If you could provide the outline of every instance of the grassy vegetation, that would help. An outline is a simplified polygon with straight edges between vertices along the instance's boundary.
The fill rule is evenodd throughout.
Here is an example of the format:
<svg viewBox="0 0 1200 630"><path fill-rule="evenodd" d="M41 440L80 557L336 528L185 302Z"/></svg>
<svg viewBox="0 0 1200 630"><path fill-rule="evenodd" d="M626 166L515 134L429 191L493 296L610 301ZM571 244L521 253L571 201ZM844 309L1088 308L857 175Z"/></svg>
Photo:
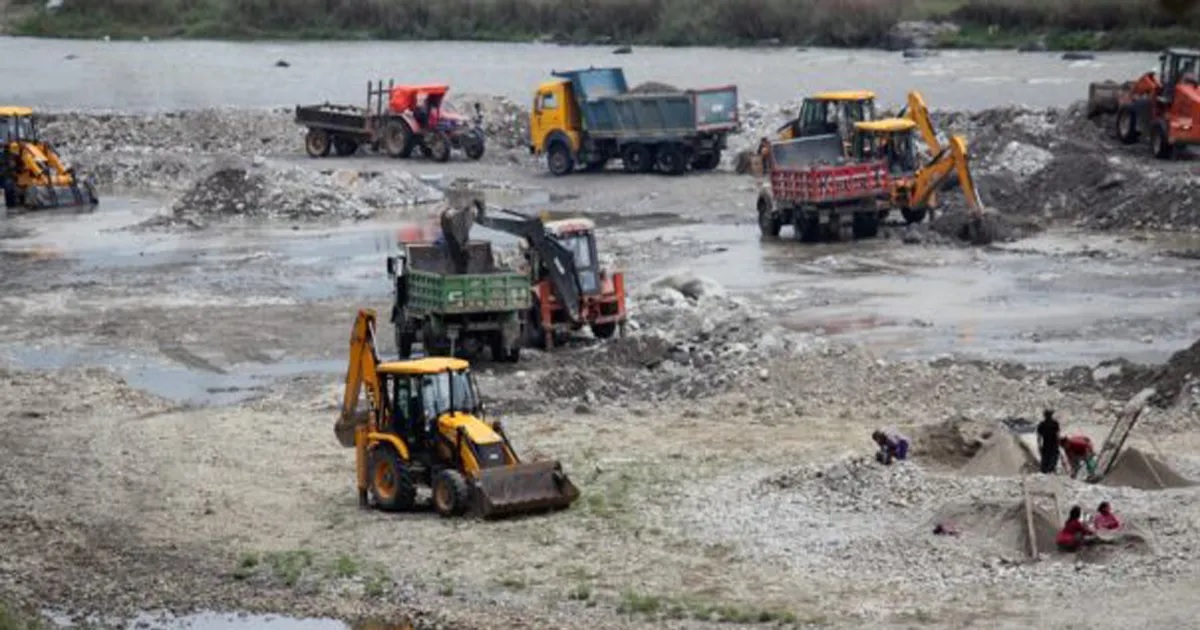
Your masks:
<svg viewBox="0 0 1200 630"><path fill-rule="evenodd" d="M961 25L964 31L940 43L949 46L1015 46L1041 36L1051 48L1155 49L1167 44L1200 44L1200 13L1193 0L440 0L432 3L425 0L67 0L61 8L46 11L43 0L13 0L14 31L23 35L80 37L287 38L329 38L527 40L542 37L571 42L612 41L667 45L746 44L766 41L802 45L873 46L882 44L894 23L907 19L949 19Z"/></svg>
<svg viewBox="0 0 1200 630"><path fill-rule="evenodd" d="M0 601L0 630L41 630L46 626L38 617L20 611L15 607Z"/></svg>
<svg viewBox="0 0 1200 630"><path fill-rule="evenodd" d="M754 623L787 624L795 624L800 620L793 612L777 609L707 601L689 598L675 598L643 593L633 590L627 590L622 593L618 608L618 612L655 618L686 619L744 624Z"/></svg>

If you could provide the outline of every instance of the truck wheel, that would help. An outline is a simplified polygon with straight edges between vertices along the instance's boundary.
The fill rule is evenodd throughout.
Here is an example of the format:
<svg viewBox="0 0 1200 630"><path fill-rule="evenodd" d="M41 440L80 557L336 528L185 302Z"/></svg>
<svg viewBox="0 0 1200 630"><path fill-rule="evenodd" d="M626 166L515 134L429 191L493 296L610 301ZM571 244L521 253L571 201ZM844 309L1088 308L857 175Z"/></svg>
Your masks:
<svg viewBox="0 0 1200 630"><path fill-rule="evenodd" d="M594 336L598 339L608 339L612 337L618 328L617 322L609 322L607 323L599 323L591 324L590 328Z"/></svg>
<svg viewBox="0 0 1200 630"><path fill-rule="evenodd" d="M359 147L359 143L353 139L340 136L333 138L333 148L336 155L344 157L352 155L356 153Z"/></svg>
<svg viewBox="0 0 1200 630"><path fill-rule="evenodd" d="M927 210L923 208L913 209L903 208L901 212L903 218L907 224L914 224L922 222L926 218Z"/></svg>
<svg viewBox="0 0 1200 630"><path fill-rule="evenodd" d="M664 173L670 175L679 175L685 173L687 166L687 161L683 148L675 144L667 144L660 147L657 153L657 166Z"/></svg>
<svg viewBox="0 0 1200 630"><path fill-rule="evenodd" d="M554 142L550 148L547 157L547 162L549 170L554 176L564 176L570 174L574 169L574 161L567 146L561 142Z"/></svg>
<svg viewBox="0 0 1200 630"><path fill-rule="evenodd" d="M876 210L856 212L853 217L853 236L857 239L865 239L877 237L879 224L879 217Z"/></svg>
<svg viewBox="0 0 1200 630"><path fill-rule="evenodd" d="M369 488L377 506L384 511L398 511L411 509L415 500L416 490L409 469L391 446L379 446L369 456L368 470Z"/></svg>
<svg viewBox="0 0 1200 630"><path fill-rule="evenodd" d="M541 313L540 301L534 297L527 315L526 324L524 328L525 342L526 346L537 348L544 348L545 344L545 332L540 321Z"/></svg>
<svg viewBox="0 0 1200 630"><path fill-rule="evenodd" d="M482 131L476 129L468 132L462 139L464 150L467 157L472 160L477 160L481 159L485 152L485 145L486 147L485 137Z"/></svg>
<svg viewBox="0 0 1200 630"><path fill-rule="evenodd" d="M1154 156L1160 159L1168 159L1172 158L1174 151L1174 146L1170 143L1166 124L1160 121L1153 126L1151 133L1151 144Z"/></svg>
<svg viewBox="0 0 1200 630"><path fill-rule="evenodd" d="M404 332L398 325L395 329L395 337L398 354L401 359L406 359L411 357L412 353L412 347L415 340L414 335Z"/></svg>
<svg viewBox="0 0 1200 630"><path fill-rule="evenodd" d="M14 184L10 181L6 180L3 185L5 207L8 208L14 207L18 205L17 192Z"/></svg>
<svg viewBox="0 0 1200 630"><path fill-rule="evenodd" d="M649 147L639 144L632 144L624 146L621 156L625 170L630 173L647 173L653 168L654 162Z"/></svg>
<svg viewBox="0 0 1200 630"><path fill-rule="evenodd" d="M698 171L709 171L713 170L719 166L721 158L721 153L719 149L711 153L699 154L692 159L692 167Z"/></svg>
<svg viewBox="0 0 1200 630"><path fill-rule="evenodd" d="M469 488L463 475L456 470L450 469L443 469L435 475L431 485L434 506L439 515L443 517L453 517L463 514L467 509L469 502Z"/></svg>
<svg viewBox="0 0 1200 630"><path fill-rule="evenodd" d="M758 220L762 236L770 238L777 238L780 233L782 225L782 220L778 213L774 212L770 201L765 197L761 197L758 202Z"/></svg>
<svg viewBox="0 0 1200 630"><path fill-rule="evenodd" d="M1124 144L1134 144L1138 139L1140 134L1137 128L1136 114L1132 108L1127 107L1123 107L1118 110L1116 123L1118 137Z"/></svg>
<svg viewBox="0 0 1200 630"><path fill-rule="evenodd" d="M401 120L392 120L387 123L384 129L382 144L385 152L389 157L398 158L409 158L414 147L414 139L411 129Z"/></svg>
<svg viewBox="0 0 1200 630"><path fill-rule="evenodd" d="M305 140L305 147L307 155L314 158L325 157L329 155L331 147L331 140L328 132L320 129L313 128L309 128Z"/></svg>
<svg viewBox="0 0 1200 630"><path fill-rule="evenodd" d="M794 229L796 238L802 242L815 243L820 242L823 237L819 214L814 211L797 211L795 215Z"/></svg>
<svg viewBox="0 0 1200 630"><path fill-rule="evenodd" d="M430 151L430 157L437 162L446 162L450 159L451 153L451 142L445 133L441 131L434 131L428 140L428 144Z"/></svg>

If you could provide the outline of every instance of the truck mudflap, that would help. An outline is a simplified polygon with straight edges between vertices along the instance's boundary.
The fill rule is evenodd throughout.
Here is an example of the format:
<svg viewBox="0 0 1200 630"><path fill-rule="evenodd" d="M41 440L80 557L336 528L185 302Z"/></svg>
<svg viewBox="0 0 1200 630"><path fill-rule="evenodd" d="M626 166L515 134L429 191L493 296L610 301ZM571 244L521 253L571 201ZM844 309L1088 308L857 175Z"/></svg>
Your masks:
<svg viewBox="0 0 1200 630"><path fill-rule="evenodd" d="M543 461L482 469L474 486L472 511L476 516L486 519L565 508L579 498L580 490L567 478L559 461Z"/></svg>

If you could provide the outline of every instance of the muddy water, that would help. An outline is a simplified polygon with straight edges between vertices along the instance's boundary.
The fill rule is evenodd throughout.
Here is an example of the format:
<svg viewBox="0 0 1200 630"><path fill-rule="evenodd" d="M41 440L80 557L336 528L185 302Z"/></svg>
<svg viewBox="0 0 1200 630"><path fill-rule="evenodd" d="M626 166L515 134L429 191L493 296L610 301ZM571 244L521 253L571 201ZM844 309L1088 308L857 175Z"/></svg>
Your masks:
<svg viewBox="0 0 1200 630"><path fill-rule="evenodd" d="M787 239L761 243L755 226L697 225L639 232L637 239L694 239L709 252L675 266L714 278L732 291L767 307L787 328L820 333L839 339L866 343L895 357L926 358L946 354L1057 367L1094 363L1119 356L1142 362L1160 362L1200 337L1200 261L1166 256L1161 252L1196 248L1200 239L1177 236L1142 242L1093 235L1059 232L988 250L905 246L883 240L845 244L804 245Z"/></svg>
<svg viewBox="0 0 1200 630"><path fill-rule="evenodd" d="M821 49L637 48L632 55L613 57L610 47L565 47L543 44L432 42L383 42L235 43L198 41L117 42L12 38L0 38L0 73L9 85L20 85L22 103L51 108L145 110L232 106L263 107L332 100L359 102L369 79L392 77L401 82L450 82L455 91L504 95L523 103L551 70L597 65L622 65L633 84L652 79L687 86L738 84L743 98L777 103L821 89L870 88L887 104L899 104L908 89L921 89L934 108L979 109L1014 103L1035 106L1060 106L1085 97L1088 81L1137 76L1156 62L1152 54L1102 53L1093 61L1063 61L1059 54L998 51L945 51L933 58L910 60L897 52ZM281 58L292 64L286 68L274 67Z"/></svg>

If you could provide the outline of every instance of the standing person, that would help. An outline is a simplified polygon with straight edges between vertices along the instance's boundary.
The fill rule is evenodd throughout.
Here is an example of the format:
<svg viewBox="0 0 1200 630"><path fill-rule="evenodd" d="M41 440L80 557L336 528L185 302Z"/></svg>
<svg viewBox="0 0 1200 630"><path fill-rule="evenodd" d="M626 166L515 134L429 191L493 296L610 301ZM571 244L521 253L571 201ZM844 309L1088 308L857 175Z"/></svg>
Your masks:
<svg viewBox="0 0 1200 630"><path fill-rule="evenodd" d="M1104 501L1099 504L1097 513L1093 519L1093 525L1098 530L1115 530L1120 529L1121 525L1120 521L1112 511L1111 505L1108 501Z"/></svg>
<svg viewBox="0 0 1200 630"><path fill-rule="evenodd" d="M1080 506L1076 505L1071 508L1068 519L1056 537L1056 543L1060 551L1071 552L1077 551L1081 546L1094 544L1097 540L1095 534L1082 520L1082 510Z"/></svg>
<svg viewBox="0 0 1200 630"><path fill-rule="evenodd" d="M1080 468L1086 466L1089 478L1095 474L1097 460L1091 439L1084 435L1078 434L1061 438L1059 443L1066 456L1069 465L1071 478L1075 478Z"/></svg>
<svg viewBox="0 0 1200 630"><path fill-rule="evenodd" d="M872 438L879 448L875 457L877 461L885 465L890 465L893 460L906 460L909 446L909 440L903 436L894 433L890 434L881 430L877 430L872 434Z"/></svg>
<svg viewBox="0 0 1200 630"><path fill-rule="evenodd" d="M1054 410L1045 408L1043 421L1037 425L1037 431L1040 456L1040 472L1044 474L1053 474L1057 469L1060 445L1059 440L1060 425L1054 417Z"/></svg>

